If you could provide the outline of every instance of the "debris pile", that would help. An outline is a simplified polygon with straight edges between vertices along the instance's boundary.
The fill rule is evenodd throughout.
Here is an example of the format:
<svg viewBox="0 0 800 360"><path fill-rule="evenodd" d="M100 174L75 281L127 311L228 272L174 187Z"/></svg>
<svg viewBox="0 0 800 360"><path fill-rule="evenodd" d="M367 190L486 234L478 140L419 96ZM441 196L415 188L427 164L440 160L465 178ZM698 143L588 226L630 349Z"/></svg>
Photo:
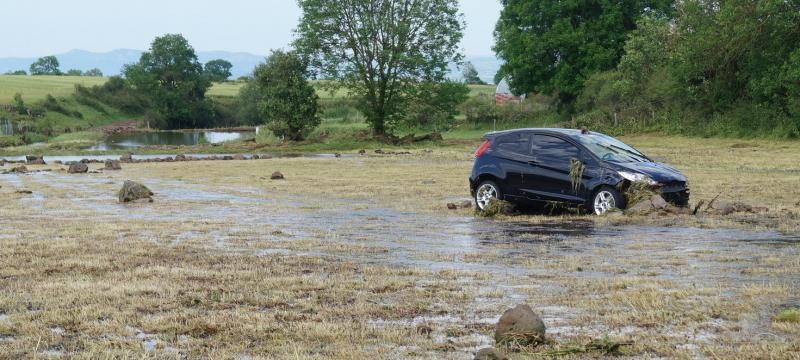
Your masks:
<svg viewBox="0 0 800 360"><path fill-rule="evenodd" d="M513 212L513 205L509 202L492 198L482 211L478 211L480 215L486 217L493 217L499 215L511 215Z"/></svg>

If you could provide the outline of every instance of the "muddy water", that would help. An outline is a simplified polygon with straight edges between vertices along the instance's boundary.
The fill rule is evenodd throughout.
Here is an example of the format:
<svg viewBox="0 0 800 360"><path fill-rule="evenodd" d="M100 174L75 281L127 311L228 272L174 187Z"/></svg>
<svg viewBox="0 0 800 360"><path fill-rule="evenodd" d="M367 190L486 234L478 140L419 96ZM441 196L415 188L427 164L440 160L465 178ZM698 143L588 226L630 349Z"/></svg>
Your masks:
<svg viewBox="0 0 800 360"><path fill-rule="evenodd" d="M25 221L84 217L95 222L145 221L157 228L170 228L177 223L196 225L173 233L143 231L118 234L121 241L134 236L172 245L184 243L206 244L214 250L268 256L325 256L365 264L382 264L430 270L459 270L491 275L491 284L481 284L462 316L427 315L396 321L373 319L371 326L415 325L426 321L462 327L465 323L490 326L497 321L498 310L530 298L532 292L553 293L551 300L570 296L570 291L594 280L645 279L680 285L673 288L719 288L723 301L736 301L737 291L754 284L783 284L795 288L800 284L800 274L780 271L780 267L760 269L756 266L800 258L800 237L770 232L751 232L735 230L640 226L600 226L589 220L528 222L488 220L457 212L432 214L398 210L372 200L335 198L313 199L296 195L274 194L268 186L217 188L190 181L168 180L142 175L136 179L155 191L155 204L117 204L116 193L124 179L120 172L78 175L53 172L22 175L0 175L2 189L33 189L33 195L20 195L17 200L30 214ZM626 336L648 330L636 326L614 327L586 322L580 318L593 310L563 302L539 307L550 334L556 337L583 336ZM714 318L692 333L676 333L694 350L731 324ZM744 318L737 326L763 334L775 309L795 303L797 299L781 299L775 304L764 304L763 314L754 319ZM462 338L446 339L439 333L433 334L443 342L452 340L464 356L493 341L484 334L472 332ZM136 334L146 349L154 349L156 338L137 329ZM502 299L485 295L500 291ZM474 285L464 279L464 287Z"/></svg>
<svg viewBox="0 0 800 360"><path fill-rule="evenodd" d="M221 223L220 229L213 235L215 243L225 248L226 241L245 232L249 242L261 242L317 239L321 244L361 247L364 251L357 252L313 250L301 252L307 254L333 256L365 263L386 263L432 269L449 269L492 272L524 276L548 274L554 270L526 266L529 259L553 258L554 266L579 277L611 276L621 273L643 273L677 282L745 281L741 274L747 267L747 261L729 261L733 258L794 254L800 257L800 237L768 232L749 232L737 230L635 226L613 227L598 227L592 221L544 222L538 223L494 221L467 215L419 213L388 208L366 200L334 199L308 199L292 196L280 197L258 188L214 189L178 180L140 179L155 192L157 206L130 206L116 203L116 191L123 180L113 173L75 176L55 172L30 175L0 175L0 184L14 188L43 189L18 200L39 212L36 216L50 217L69 216L72 212L61 206L46 206L49 190L67 193L67 200L76 211L87 211L97 218L146 220L156 222L189 222L205 219ZM646 258L661 263L677 256L681 258L681 266L651 268ZM278 253L291 255L297 251L264 245L266 254ZM749 275L746 281L763 281L770 276ZM181 235L182 239L208 235L189 232ZM579 270L582 263L602 265ZM179 210L170 205L181 205ZM691 270L692 277L684 276Z"/></svg>

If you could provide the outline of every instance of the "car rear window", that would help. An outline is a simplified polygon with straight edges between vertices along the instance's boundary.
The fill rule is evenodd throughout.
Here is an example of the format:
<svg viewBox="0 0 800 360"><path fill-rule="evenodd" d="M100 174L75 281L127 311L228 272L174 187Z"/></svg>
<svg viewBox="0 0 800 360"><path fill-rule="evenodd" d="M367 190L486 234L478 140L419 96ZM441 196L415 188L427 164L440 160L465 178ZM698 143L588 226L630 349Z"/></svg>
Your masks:
<svg viewBox="0 0 800 360"><path fill-rule="evenodd" d="M500 151L517 154L528 155L530 147L530 142L532 134L528 132L520 132L503 135L496 139L496 148Z"/></svg>
<svg viewBox="0 0 800 360"><path fill-rule="evenodd" d="M544 158L556 160L568 161L573 158L579 158L579 149L572 144L562 139L553 136L545 135L535 135L532 147L532 154L538 158Z"/></svg>

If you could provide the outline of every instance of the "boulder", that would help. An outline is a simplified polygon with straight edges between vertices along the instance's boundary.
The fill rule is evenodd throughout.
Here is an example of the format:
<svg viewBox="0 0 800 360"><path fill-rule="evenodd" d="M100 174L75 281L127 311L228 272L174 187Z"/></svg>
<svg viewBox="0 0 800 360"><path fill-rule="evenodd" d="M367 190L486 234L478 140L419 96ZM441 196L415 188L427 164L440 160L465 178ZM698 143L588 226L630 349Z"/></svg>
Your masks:
<svg viewBox="0 0 800 360"><path fill-rule="evenodd" d="M236 154L233 156L233 160L246 160L246 157L242 154Z"/></svg>
<svg viewBox="0 0 800 360"><path fill-rule="evenodd" d="M503 344L511 342L523 345L533 345L541 343L545 338L545 326L541 318L526 304L520 304L513 308L505 311L497 323L495 334L494 333L495 341L499 344Z"/></svg>
<svg viewBox="0 0 800 360"><path fill-rule="evenodd" d="M81 162L79 163L72 163L69 167L67 172L73 174L78 173L87 173L88 171L88 165L86 165L86 163Z"/></svg>
<svg viewBox="0 0 800 360"><path fill-rule="evenodd" d="M132 153L128 153L126 154L121 156L120 159L121 162L130 162L133 160L132 157Z"/></svg>
<svg viewBox="0 0 800 360"><path fill-rule="evenodd" d="M484 348L478 351L475 355L474 360L506 360L508 359L505 355L494 347L487 347L489 348Z"/></svg>
<svg viewBox="0 0 800 360"><path fill-rule="evenodd" d="M105 164L104 170L121 170L121 168L120 161L116 160L106 160L104 164Z"/></svg>
<svg viewBox="0 0 800 360"><path fill-rule="evenodd" d="M222 157L222 160L234 160L234 157L232 156L226 155Z"/></svg>
<svg viewBox="0 0 800 360"><path fill-rule="evenodd" d="M43 155L26 155L26 164L31 165L46 165L45 161L43 159Z"/></svg>
<svg viewBox="0 0 800 360"><path fill-rule="evenodd" d="M366 154L366 150L364 149L362 149L358 151L359 155L363 155L362 156Z"/></svg>
<svg viewBox="0 0 800 360"><path fill-rule="evenodd" d="M650 201L653 208L658 210L665 209L670 205L661 196L656 194L651 196Z"/></svg>
<svg viewBox="0 0 800 360"><path fill-rule="evenodd" d="M342 155L339 153L334 153L334 157L337 158L341 158Z"/></svg>
<svg viewBox="0 0 800 360"><path fill-rule="evenodd" d="M154 194L145 186L141 184L128 180L126 180L123 185L118 194L119 202L125 203L139 200L144 199L148 200L149 202L153 201L152 197Z"/></svg>
<svg viewBox="0 0 800 360"><path fill-rule="evenodd" d="M284 180L285 178L283 174L279 171L274 171L276 172L273 172L270 178L272 180Z"/></svg>
<svg viewBox="0 0 800 360"><path fill-rule="evenodd" d="M252 157L253 160L257 160L261 158L260 157L258 154L253 154Z"/></svg>
<svg viewBox="0 0 800 360"><path fill-rule="evenodd" d="M176 155L174 160L177 161L187 161L187 157L183 154L179 154L177 155Z"/></svg>

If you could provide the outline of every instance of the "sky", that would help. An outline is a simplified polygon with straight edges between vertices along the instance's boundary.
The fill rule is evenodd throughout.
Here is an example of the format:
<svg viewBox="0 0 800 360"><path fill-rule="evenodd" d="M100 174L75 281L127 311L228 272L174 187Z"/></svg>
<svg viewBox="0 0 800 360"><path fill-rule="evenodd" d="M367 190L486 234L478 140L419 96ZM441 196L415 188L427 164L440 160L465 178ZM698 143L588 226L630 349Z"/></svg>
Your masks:
<svg viewBox="0 0 800 360"><path fill-rule="evenodd" d="M109 0L0 0L0 57L35 57L66 52L75 49L102 52L118 49L146 50L154 37L167 33L182 33L197 51L221 50L266 55L271 49L286 48L292 39L292 33L300 14L295 0L135 0L131 1ZM470 57L492 55L493 37L492 33L501 9L500 0L459 0L467 25L461 46L464 54Z"/></svg>

